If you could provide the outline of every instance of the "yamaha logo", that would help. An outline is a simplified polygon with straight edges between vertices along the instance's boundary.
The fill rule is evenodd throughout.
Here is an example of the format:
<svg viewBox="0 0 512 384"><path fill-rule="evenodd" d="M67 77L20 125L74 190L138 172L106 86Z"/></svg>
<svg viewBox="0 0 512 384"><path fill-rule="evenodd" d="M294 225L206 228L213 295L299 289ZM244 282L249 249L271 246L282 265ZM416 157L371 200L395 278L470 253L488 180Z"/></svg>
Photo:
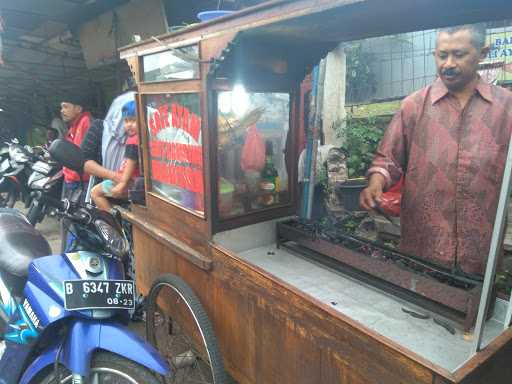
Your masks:
<svg viewBox="0 0 512 384"><path fill-rule="evenodd" d="M32 308L30 304L26 298L25 299L23 303L23 307L28 316L35 327L38 328L40 324L40 321L35 313Z"/></svg>

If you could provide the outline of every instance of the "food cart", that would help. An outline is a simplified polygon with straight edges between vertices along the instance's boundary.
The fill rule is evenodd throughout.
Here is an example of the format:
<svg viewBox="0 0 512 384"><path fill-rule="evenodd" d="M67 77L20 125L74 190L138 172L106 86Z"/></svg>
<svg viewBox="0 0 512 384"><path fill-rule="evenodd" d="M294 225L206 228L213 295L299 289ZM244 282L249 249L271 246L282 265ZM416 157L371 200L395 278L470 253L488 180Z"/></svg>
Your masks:
<svg viewBox="0 0 512 384"><path fill-rule="evenodd" d="M507 298L493 300L490 311L481 309L477 318L481 292L487 300L494 269L490 266L490 277L481 280L455 276L456 284L447 284L406 271L390 271L386 262L370 263L344 243L331 248L292 224L300 203L297 170L301 129L304 123L304 95L300 84L315 65L342 42L468 23L503 20L512 17L511 1L363 0L300 0L296 1L273 1L122 48L121 57L127 60L137 82L142 154L146 193L145 205L135 205L123 215L132 223L138 289L147 294L153 281L164 272L179 276L193 288L211 319L227 372L239 383L380 383L509 383L511 375L512 331L507 324ZM409 315L403 308L415 314L434 313L438 322ZM262 167L274 175L273 185L268 188ZM245 145L250 135L255 135L252 153ZM263 158L253 152L264 152L265 164L254 165Z"/></svg>

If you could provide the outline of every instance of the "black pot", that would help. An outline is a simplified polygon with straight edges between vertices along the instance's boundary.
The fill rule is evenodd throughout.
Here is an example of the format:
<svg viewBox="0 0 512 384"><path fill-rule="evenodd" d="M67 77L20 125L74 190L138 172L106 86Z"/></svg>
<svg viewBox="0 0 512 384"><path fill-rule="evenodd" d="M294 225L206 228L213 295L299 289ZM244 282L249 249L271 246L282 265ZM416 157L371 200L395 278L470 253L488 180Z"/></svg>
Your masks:
<svg viewBox="0 0 512 384"><path fill-rule="evenodd" d="M341 182L336 184L335 189L336 193L340 196L344 208L349 211L355 211L360 210L359 199L360 194L363 189L367 187L367 179L350 179L345 182Z"/></svg>

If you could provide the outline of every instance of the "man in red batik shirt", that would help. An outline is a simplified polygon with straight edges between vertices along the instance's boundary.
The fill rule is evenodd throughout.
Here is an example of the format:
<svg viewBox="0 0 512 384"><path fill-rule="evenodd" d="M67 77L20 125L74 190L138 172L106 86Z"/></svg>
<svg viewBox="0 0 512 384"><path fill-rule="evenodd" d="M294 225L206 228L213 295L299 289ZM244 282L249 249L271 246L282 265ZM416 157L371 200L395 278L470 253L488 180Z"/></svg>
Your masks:
<svg viewBox="0 0 512 384"><path fill-rule="evenodd" d="M401 250L455 270L476 274L483 274L489 249L507 151L512 128L512 93L502 88L485 83L477 73L479 62L486 57L489 48L485 47L486 28L478 25L467 25L442 30L438 33L435 54L438 77L434 83L416 92L404 99L401 107L390 124L381 142L369 172L369 186L361 193L360 204L364 209L371 210L379 203L382 193L404 175L401 208Z"/></svg>

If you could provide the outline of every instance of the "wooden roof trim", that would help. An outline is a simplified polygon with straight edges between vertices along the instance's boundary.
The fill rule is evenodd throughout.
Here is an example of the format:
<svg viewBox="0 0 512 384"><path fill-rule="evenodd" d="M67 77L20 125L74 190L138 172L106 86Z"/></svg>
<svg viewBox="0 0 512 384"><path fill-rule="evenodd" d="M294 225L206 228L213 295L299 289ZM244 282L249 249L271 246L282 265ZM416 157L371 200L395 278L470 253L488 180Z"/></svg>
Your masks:
<svg viewBox="0 0 512 384"><path fill-rule="evenodd" d="M302 16L321 12L336 7L346 6L351 4L368 2L369 0L302 0L298 1L288 0L277 0L256 5L211 21L197 24L179 31L157 36L158 41L147 40L126 46L119 50L121 58L125 59L132 56L138 56L186 45L205 39L228 33L239 32Z"/></svg>

